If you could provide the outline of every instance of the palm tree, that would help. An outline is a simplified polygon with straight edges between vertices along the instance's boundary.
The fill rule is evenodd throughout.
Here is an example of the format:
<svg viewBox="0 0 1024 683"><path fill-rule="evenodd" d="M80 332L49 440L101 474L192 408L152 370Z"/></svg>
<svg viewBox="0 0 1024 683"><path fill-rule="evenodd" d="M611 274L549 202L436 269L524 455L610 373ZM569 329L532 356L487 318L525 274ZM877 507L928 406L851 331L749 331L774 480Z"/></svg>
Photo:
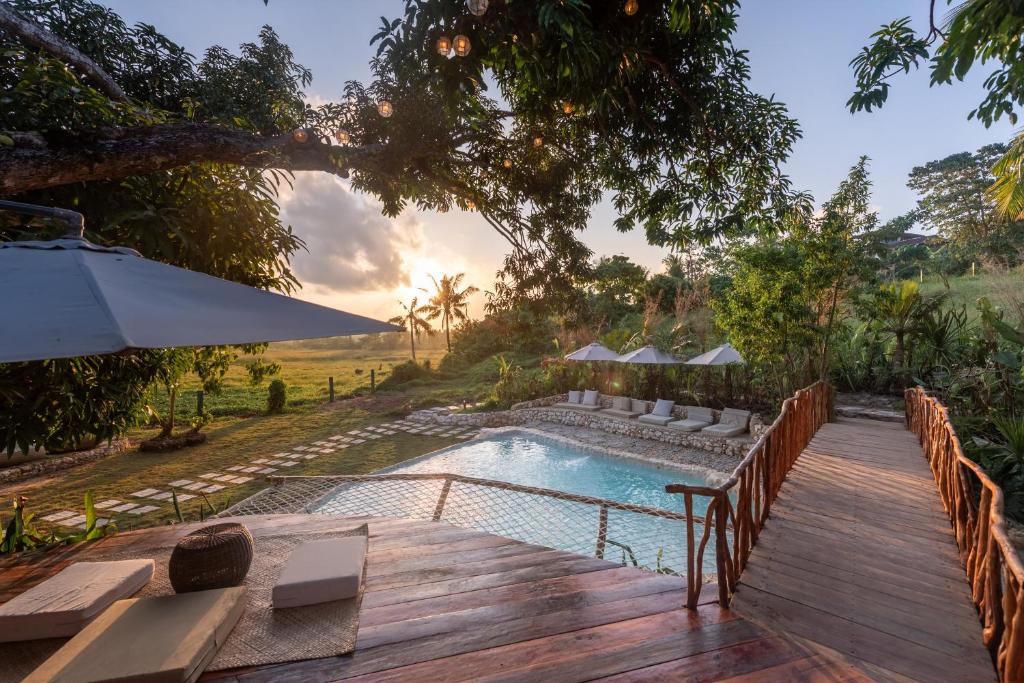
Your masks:
<svg viewBox="0 0 1024 683"><path fill-rule="evenodd" d="M445 334L448 353L451 353L450 326L452 321L465 321L467 317L467 298L480 290L473 286L468 286L461 290L459 288L465 276L463 272L453 276L443 275L440 282L431 275L436 291L426 307L430 321L441 317L441 325Z"/></svg>
<svg viewBox="0 0 1024 683"><path fill-rule="evenodd" d="M392 318L387 322L394 324L401 325L409 330L412 361L416 360L415 344L421 333L431 334L433 330L427 318L422 317L430 312L428 305L418 306L418 297L414 297L408 306L401 301L397 302L404 312L400 315Z"/></svg>
<svg viewBox="0 0 1024 683"><path fill-rule="evenodd" d="M871 302L869 314L880 331L893 335L894 347L892 355L892 368L901 388L908 386L910 377L907 359L909 355L908 344L909 338L920 333L927 318L941 306L942 297L922 297L916 282L909 281L881 286Z"/></svg>

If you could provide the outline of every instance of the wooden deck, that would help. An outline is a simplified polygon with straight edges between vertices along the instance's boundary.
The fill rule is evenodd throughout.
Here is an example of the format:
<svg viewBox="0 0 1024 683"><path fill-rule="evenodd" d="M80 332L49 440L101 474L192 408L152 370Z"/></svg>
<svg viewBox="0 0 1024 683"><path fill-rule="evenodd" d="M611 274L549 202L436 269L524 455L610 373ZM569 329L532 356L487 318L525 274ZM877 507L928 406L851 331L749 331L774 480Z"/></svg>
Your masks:
<svg viewBox="0 0 1024 683"><path fill-rule="evenodd" d="M933 476L915 436L898 424L867 420L846 419L822 426L791 470L739 583L731 608L740 615L803 642L809 649L839 657L868 677L883 680L948 681L995 681L993 664L982 642L978 616L969 598L968 587L948 518L941 506Z"/></svg>
<svg viewBox="0 0 1024 683"><path fill-rule="evenodd" d="M316 533L370 521L370 555L356 651L353 655L205 675L205 679L278 682L353 679L368 681L609 681L699 680L703 681L866 680L857 670L747 621L709 601L694 612L683 609L686 585L680 578L647 573L608 562L433 522L291 515L241 518L256 536ZM166 543L195 527L178 526L121 534L102 541L0 564L0 601L5 601L76 560L101 559L106 550L133 544L141 548Z"/></svg>

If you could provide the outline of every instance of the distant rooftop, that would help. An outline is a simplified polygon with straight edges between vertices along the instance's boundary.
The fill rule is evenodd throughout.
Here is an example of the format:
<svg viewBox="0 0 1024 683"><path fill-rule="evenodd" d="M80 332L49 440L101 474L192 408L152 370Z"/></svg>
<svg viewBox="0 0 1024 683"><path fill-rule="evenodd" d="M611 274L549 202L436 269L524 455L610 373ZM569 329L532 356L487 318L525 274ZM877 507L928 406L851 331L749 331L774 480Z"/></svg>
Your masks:
<svg viewBox="0 0 1024 683"><path fill-rule="evenodd" d="M887 241L885 244L890 247L893 248L923 244L935 244L943 241L941 237L937 236L911 232L904 232L896 239Z"/></svg>

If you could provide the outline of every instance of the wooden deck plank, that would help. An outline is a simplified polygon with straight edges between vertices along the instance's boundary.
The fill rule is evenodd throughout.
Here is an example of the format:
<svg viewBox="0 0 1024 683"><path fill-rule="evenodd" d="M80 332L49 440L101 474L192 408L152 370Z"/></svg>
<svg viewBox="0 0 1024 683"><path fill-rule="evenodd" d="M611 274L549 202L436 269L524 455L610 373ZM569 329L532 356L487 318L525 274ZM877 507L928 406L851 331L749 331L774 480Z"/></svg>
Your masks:
<svg viewBox="0 0 1024 683"><path fill-rule="evenodd" d="M982 681L996 678L984 646L950 525L939 503L934 480L916 438L909 432L865 420L824 424L792 468L740 579L732 609L766 628L823 648L811 656L746 674L741 680L834 680L816 664L821 652L834 652L867 679L930 681ZM835 658L825 656L830 667Z"/></svg>

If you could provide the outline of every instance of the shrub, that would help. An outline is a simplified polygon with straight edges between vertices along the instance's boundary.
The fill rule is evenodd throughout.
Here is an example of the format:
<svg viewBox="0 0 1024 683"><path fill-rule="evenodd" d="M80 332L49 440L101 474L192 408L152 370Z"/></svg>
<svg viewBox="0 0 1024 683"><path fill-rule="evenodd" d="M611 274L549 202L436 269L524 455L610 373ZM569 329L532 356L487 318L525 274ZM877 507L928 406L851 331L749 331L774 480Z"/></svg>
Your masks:
<svg viewBox="0 0 1024 683"><path fill-rule="evenodd" d="M416 380L431 378L432 374L429 365L422 365L410 360L392 367L389 375L382 381L378 385L378 389L385 390L392 389Z"/></svg>
<svg viewBox="0 0 1024 683"><path fill-rule="evenodd" d="M275 379L270 384L268 388L268 412L273 413L278 413L283 412L286 402L286 385L283 380Z"/></svg>

